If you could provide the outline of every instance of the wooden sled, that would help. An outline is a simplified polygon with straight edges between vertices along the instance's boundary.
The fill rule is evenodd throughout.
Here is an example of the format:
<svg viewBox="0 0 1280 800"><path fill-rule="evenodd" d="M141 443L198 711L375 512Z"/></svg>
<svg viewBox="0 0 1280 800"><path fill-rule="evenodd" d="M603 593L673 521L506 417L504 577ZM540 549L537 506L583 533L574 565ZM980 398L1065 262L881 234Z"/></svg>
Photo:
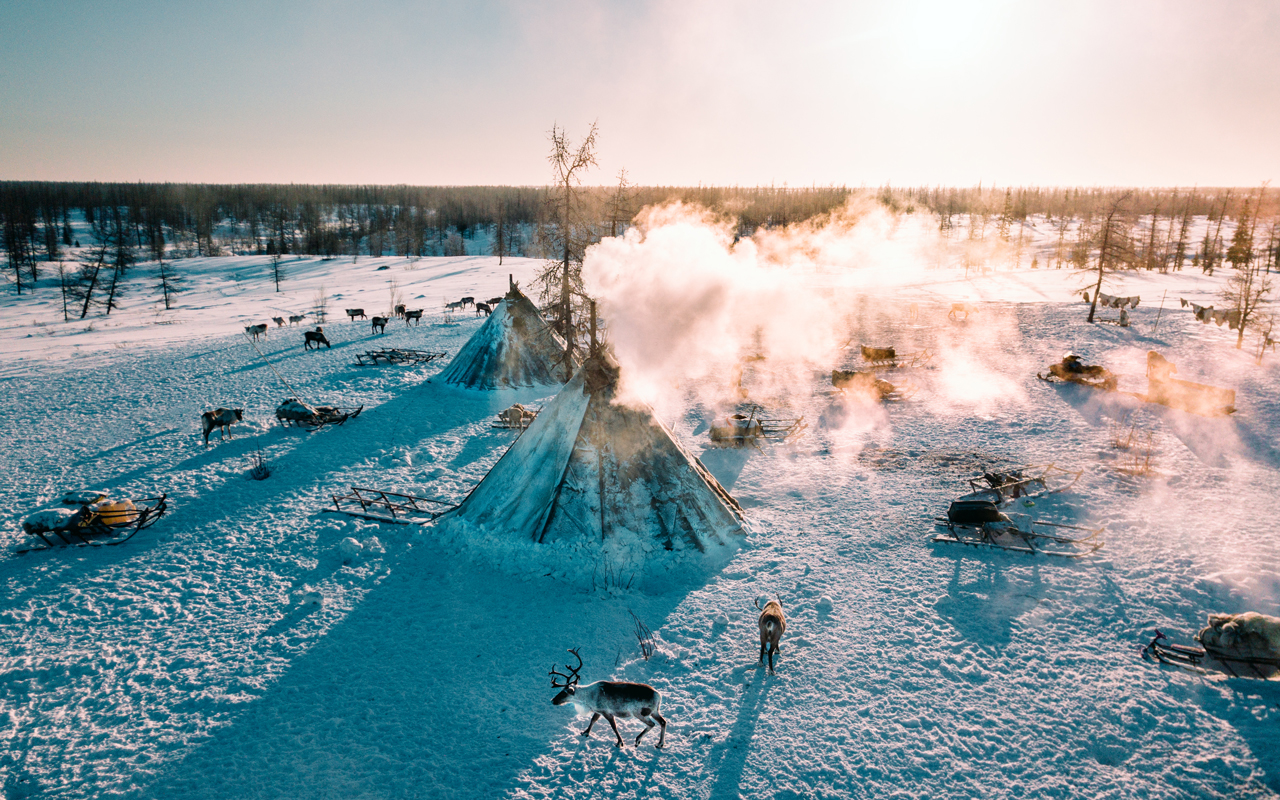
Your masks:
<svg viewBox="0 0 1280 800"><path fill-rule="evenodd" d="M877 377L873 371L860 372L853 370L842 370L836 369L831 372L831 384L843 393L852 392L878 401L897 402L908 400L918 392L919 387L908 380L895 384Z"/></svg>
<svg viewBox="0 0 1280 800"><path fill-rule="evenodd" d="M1047 464L1014 466L985 473L967 480L974 495L983 496L994 495L997 502L1057 493L1069 490L1083 474L1083 470L1073 471L1060 468L1052 463Z"/></svg>
<svg viewBox="0 0 1280 800"><path fill-rule="evenodd" d="M1149 378L1147 395L1143 399L1148 402L1158 404L1203 416L1226 416L1235 412L1235 390L1195 383L1174 378L1167 378L1160 380Z"/></svg>
<svg viewBox="0 0 1280 800"><path fill-rule="evenodd" d="M755 404L748 404L744 409L710 425L709 435L712 445L720 447L731 447L760 446L761 441L784 445L800 436L807 428L804 417L761 417L764 408Z"/></svg>
<svg viewBox="0 0 1280 800"><path fill-rule="evenodd" d="M1026 519L1016 521L999 510L995 502L988 500L962 500L953 501L948 511L948 516L935 518L935 525L947 531L931 537L932 542L1005 550L1032 555L1041 554L1069 558L1078 558L1094 553L1104 545L1099 537L1103 529Z"/></svg>
<svg viewBox="0 0 1280 800"><path fill-rule="evenodd" d="M283 402L276 411L277 420L285 427L293 426L300 427L312 432L328 425L340 425L358 416L363 409L363 405L356 408L345 408L334 406L310 406L292 398Z"/></svg>
<svg viewBox="0 0 1280 800"><path fill-rule="evenodd" d="M1267 680L1280 673L1280 658L1226 652L1207 647L1192 647L1173 644L1164 633L1157 629L1154 637L1142 652L1144 658L1166 664L1170 664L1200 674L1208 674L1212 672L1221 672L1234 677Z"/></svg>
<svg viewBox="0 0 1280 800"><path fill-rule="evenodd" d="M347 495L331 495L335 507L321 509L327 513L338 513L379 522L403 525L416 524L421 525L433 521L458 506L440 500L353 486Z"/></svg>
<svg viewBox="0 0 1280 800"><path fill-rule="evenodd" d="M60 523L46 526L32 523L31 518L23 523L24 532L40 543L14 551L20 553L73 546L78 547L114 546L124 543L141 531L154 525L167 511L167 494L133 501L103 502L82 505L79 510L68 516L63 515Z"/></svg>
<svg viewBox="0 0 1280 800"><path fill-rule="evenodd" d="M357 355L357 365L364 366L376 366L384 363L388 365L415 365L426 364L436 359L445 357L446 353L440 353L400 348L384 348L377 350L373 350Z"/></svg>
<svg viewBox="0 0 1280 800"><path fill-rule="evenodd" d="M860 344L860 352L865 368L873 370L880 369L908 369L921 368L931 361L934 355L927 348L922 350L908 353L898 353L895 348L872 348Z"/></svg>

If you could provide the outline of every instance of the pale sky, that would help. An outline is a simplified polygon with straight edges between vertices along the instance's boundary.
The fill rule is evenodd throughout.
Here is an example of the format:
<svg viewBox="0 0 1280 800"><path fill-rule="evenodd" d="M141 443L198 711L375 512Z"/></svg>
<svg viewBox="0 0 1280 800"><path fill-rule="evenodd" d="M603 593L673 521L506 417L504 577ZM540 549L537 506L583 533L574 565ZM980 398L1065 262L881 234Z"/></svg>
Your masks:
<svg viewBox="0 0 1280 800"><path fill-rule="evenodd" d="M502 0L313 2L0 0L0 179L421 184L546 184L547 131L558 122L576 139L598 120L600 168L587 175L587 183L609 184L621 167L638 184L942 185L1251 185L1280 178L1280 3L1272 0L976 0L778 2Z"/></svg>

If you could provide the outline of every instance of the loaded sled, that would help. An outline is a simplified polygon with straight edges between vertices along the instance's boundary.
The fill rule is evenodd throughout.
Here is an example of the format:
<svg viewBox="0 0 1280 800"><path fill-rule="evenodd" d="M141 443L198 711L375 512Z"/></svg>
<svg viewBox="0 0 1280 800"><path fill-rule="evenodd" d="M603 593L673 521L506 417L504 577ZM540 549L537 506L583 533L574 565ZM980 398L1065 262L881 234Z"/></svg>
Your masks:
<svg viewBox="0 0 1280 800"><path fill-rule="evenodd" d="M749 404L739 412L727 416L711 424L709 434L712 444L721 447L732 447L759 446L761 442L786 443L801 435L807 427L803 417L763 417L764 408L755 404Z"/></svg>
<svg viewBox="0 0 1280 800"><path fill-rule="evenodd" d="M843 392L852 392L879 401L900 401L909 399L918 391L918 387L908 381L897 385L877 377L875 373L870 371L843 370L835 369L831 371L831 382L834 387Z"/></svg>
<svg viewBox="0 0 1280 800"><path fill-rule="evenodd" d="M882 348L877 348L860 345L860 353L867 369L908 369L924 367L933 358L933 354L926 348L919 351L907 353L898 353L894 347Z"/></svg>
<svg viewBox="0 0 1280 800"><path fill-rule="evenodd" d="M1049 377L1036 373L1039 379L1049 382L1059 381L1072 383L1108 391L1115 391L1118 386L1118 377L1101 365L1086 365L1081 362L1079 356L1069 353L1059 362L1049 366Z"/></svg>
<svg viewBox="0 0 1280 800"><path fill-rule="evenodd" d="M335 406L311 406L292 397L283 401L277 409L276 417L285 428L291 425L313 431L317 430L327 425L340 425L360 414L364 406L353 408L343 408Z"/></svg>
<svg viewBox="0 0 1280 800"><path fill-rule="evenodd" d="M529 426L536 417L540 410L539 408L526 407L519 403L517 403L497 414L496 421L490 426L497 429L514 430L523 430Z"/></svg>
<svg viewBox="0 0 1280 800"><path fill-rule="evenodd" d="M39 542L15 551L19 553L71 546L112 546L122 544L141 531L154 525L167 511L167 494L135 500L110 500L103 492L70 492L64 495L61 506L37 512L23 521L23 531Z"/></svg>
<svg viewBox="0 0 1280 800"><path fill-rule="evenodd" d="M429 523L457 506L440 500L353 486L347 495L331 495L335 507L322 509L328 513L338 513L379 522L404 525Z"/></svg>
<svg viewBox="0 0 1280 800"><path fill-rule="evenodd" d="M1098 538L1103 529L1021 518L1026 515L1009 515L1000 511L997 503L989 499L959 499L951 503L946 517L936 518L935 525L941 531L930 540L935 543L958 544L984 548L999 549L1030 554L1041 554L1072 558L1076 558L1091 554L1102 547L1103 542Z"/></svg>
<svg viewBox="0 0 1280 800"><path fill-rule="evenodd" d="M1035 465L1023 465L985 472L968 480L974 499L990 498L998 503L1019 498L1028 498L1068 491L1083 474L1083 470L1073 471L1060 468L1052 463Z"/></svg>
<svg viewBox="0 0 1280 800"><path fill-rule="evenodd" d="M1273 653L1240 652L1223 650L1207 646L1191 647L1172 643L1164 633L1157 629L1154 637L1142 652L1144 659L1169 664L1201 674L1220 672L1235 677L1268 679L1280 672L1280 658Z"/></svg>

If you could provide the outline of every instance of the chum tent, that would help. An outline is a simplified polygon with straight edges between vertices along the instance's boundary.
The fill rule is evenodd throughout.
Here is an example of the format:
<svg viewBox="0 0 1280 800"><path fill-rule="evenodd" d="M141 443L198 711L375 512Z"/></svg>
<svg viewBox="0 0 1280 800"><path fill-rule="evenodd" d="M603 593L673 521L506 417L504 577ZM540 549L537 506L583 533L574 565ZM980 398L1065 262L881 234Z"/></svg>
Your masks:
<svg viewBox="0 0 1280 800"><path fill-rule="evenodd" d="M481 327L477 330L440 374L437 379L449 384L484 390L560 385L575 365L565 368L566 348L563 339L554 332L531 301L511 281L509 291Z"/></svg>
<svg viewBox="0 0 1280 800"><path fill-rule="evenodd" d="M629 547L708 552L729 544L743 532L741 508L710 472L681 446L648 406L636 408L613 403L620 369L608 354L597 349L562 390L543 410L451 516L474 526L538 542L613 542Z"/></svg>

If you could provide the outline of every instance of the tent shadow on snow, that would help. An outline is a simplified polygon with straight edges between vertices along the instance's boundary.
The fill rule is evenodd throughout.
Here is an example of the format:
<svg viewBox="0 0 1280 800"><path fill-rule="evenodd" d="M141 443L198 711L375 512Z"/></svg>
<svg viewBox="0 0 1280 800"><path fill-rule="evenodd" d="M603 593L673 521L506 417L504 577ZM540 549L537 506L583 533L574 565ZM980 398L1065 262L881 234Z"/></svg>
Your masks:
<svg viewBox="0 0 1280 800"><path fill-rule="evenodd" d="M552 706L548 665L565 657L564 648L581 645L585 661L584 682L608 678L615 652L634 652L635 642L624 604L593 596L546 578L494 582L491 570L423 542L392 562L389 576L307 653L296 658L286 674L232 722L166 769L144 795L160 797L501 797L524 768L584 727L568 708ZM682 599L680 592L655 598L632 597L626 601L648 619L665 619ZM598 731L581 746L614 749L611 740ZM636 726L623 723L624 737L635 738Z"/></svg>

